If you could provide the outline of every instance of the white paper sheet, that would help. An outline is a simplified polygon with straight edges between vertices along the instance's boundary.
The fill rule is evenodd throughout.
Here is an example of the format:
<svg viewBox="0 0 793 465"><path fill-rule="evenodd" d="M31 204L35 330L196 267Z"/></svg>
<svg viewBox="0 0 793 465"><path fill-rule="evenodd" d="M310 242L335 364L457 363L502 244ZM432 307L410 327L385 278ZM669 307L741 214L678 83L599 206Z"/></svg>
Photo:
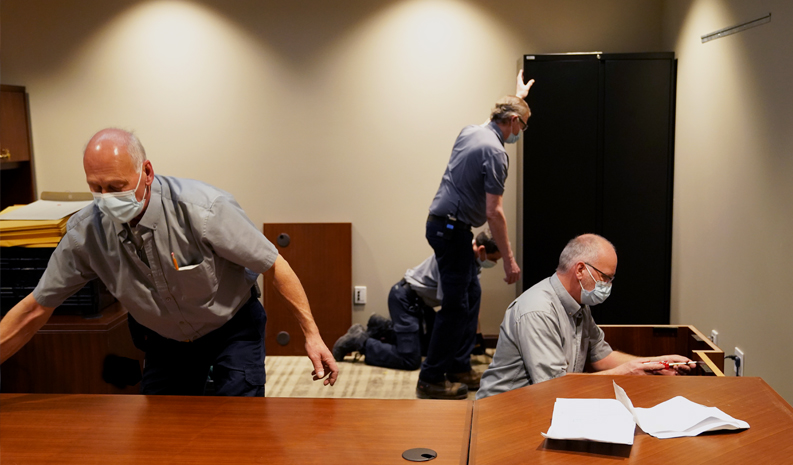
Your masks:
<svg viewBox="0 0 793 465"><path fill-rule="evenodd" d="M58 220L78 211L93 201L61 201L39 200L25 206L4 214L0 216L0 220Z"/></svg>
<svg viewBox="0 0 793 465"><path fill-rule="evenodd" d="M583 440L632 445L634 437L635 423L629 411L618 401L614 399L572 399L558 398L555 402L551 426L547 433L541 433L544 437L552 439Z"/></svg>
<svg viewBox="0 0 793 465"><path fill-rule="evenodd" d="M693 402L681 396L674 397L651 408L635 408L623 389L614 382L615 395L616 399L568 399L558 398L555 403L551 426L547 433L541 433L544 437L552 439L585 440L632 445L635 425L639 425L644 432L660 439L691 436L695 436L707 431L745 429L750 428L748 423L734 418L715 407L707 407Z"/></svg>

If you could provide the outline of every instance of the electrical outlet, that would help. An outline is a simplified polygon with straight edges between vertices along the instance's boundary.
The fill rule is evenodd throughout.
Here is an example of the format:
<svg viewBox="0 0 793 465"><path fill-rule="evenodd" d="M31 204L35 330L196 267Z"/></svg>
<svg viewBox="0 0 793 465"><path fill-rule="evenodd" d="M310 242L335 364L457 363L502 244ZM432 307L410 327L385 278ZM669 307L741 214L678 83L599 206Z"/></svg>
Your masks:
<svg viewBox="0 0 793 465"><path fill-rule="evenodd" d="M710 338L714 345L718 346L718 335L719 335L718 331L714 329L714 330L711 331Z"/></svg>
<svg viewBox="0 0 793 465"><path fill-rule="evenodd" d="M742 376L745 371L745 354L742 350L735 346L735 355L740 362L741 363L735 363L734 367L735 375L738 376Z"/></svg>
<svg viewBox="0 0 793 465"><path fill-rule="evenodd" d="M354 286L354 298L353 303L356 305L362 305L366 304L366 286Z"/></svg>

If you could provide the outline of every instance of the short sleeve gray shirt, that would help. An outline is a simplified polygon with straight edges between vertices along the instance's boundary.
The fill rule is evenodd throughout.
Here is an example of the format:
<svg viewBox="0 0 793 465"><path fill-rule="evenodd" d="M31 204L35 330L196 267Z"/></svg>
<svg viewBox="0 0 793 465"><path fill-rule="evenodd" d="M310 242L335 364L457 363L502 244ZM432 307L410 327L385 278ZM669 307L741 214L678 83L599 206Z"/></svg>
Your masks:
<svg viewBox="0 0 793 465"><path fill-rule="evenodd" d="M587 361L591 363L602 359L612 352L610 345L605 341L603 331L594 323L589 306L580 306L563 286L555 273L526 291L508 307L501 327L495 355L491 364L482 376L480 388L475 397L479 399L562 376L566 373L582 373Z"/></svg>
<svg viewBox="0 0 793 465"><path fill-rule="evenodd" d="M404 277L411 287L427 306L432 307L440 306L443 298L443 292L440 283L440 275L437 262L434 253L416 267L407 270Z"/></svg>
<svg viewBox="0 0 793 465"><path fill-rule="evenodd" d="M56 307L90 280L98 277L137 321L165 337L179 341L196 339L222 326L250 298L257 276L271 268L278 255L277 250L253 224L230 194L200 181L156 175L152 184L150 201L144 214L134 231L108 218L93 204L82 209L69 220L66 234L54 252L42 277L33 293L37 303L47 307Z"/></svg>
<svg viewBox="0 0 793 465"><path fill-rule="evenodd" d="M486 194L503 195L508 172L509 160L504 148L502 132L496 124L492 121L484 125L471 125L462 129L455 142L450 159L438 190L429 210L432 215L443 216L451 215L461 221L477 228L486 222Z"/></svg>

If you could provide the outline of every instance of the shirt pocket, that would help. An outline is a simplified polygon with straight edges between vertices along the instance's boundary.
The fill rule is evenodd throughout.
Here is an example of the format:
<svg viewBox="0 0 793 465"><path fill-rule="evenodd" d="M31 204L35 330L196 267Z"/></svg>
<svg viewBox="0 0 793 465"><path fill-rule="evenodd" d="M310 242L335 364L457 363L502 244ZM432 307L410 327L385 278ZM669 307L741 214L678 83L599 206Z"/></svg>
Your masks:
<svg viewBox="0 0 793 465"><path fill-rule="evenodd" d="M217 281L214 269L210 260L203 260L198 263L181 266L175 271L177 290L181 295L179 299L191 305L204 307L209 305L213 302L217 289Z"/></svg>

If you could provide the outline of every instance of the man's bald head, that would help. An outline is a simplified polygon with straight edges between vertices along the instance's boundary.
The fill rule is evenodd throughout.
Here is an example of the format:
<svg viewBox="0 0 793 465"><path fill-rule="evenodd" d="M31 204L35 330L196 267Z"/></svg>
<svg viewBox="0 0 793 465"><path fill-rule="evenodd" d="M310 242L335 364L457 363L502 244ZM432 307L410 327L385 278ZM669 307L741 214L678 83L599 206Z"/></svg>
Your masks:
<svg viewBox="0 0 793 465"><path fill-rule="evenodd" d="M84 154L84 164L87 158L101 157L102 155L116 157L128 157L133 167L138 173L146 158L145 150L137 137L130 132L121 129L113 128L107 128L96 133L87 144Z"/></svg>
<svg viewBox="0 0 793 465"><path fill-rule="evenodd" d="M557 272L566 273L577 263L581 262L588 263L596 263L602 260L613 261L616 268L616 252L614 246L606 239L596 234L583 234L569 241L560 256Z"/></svg>

